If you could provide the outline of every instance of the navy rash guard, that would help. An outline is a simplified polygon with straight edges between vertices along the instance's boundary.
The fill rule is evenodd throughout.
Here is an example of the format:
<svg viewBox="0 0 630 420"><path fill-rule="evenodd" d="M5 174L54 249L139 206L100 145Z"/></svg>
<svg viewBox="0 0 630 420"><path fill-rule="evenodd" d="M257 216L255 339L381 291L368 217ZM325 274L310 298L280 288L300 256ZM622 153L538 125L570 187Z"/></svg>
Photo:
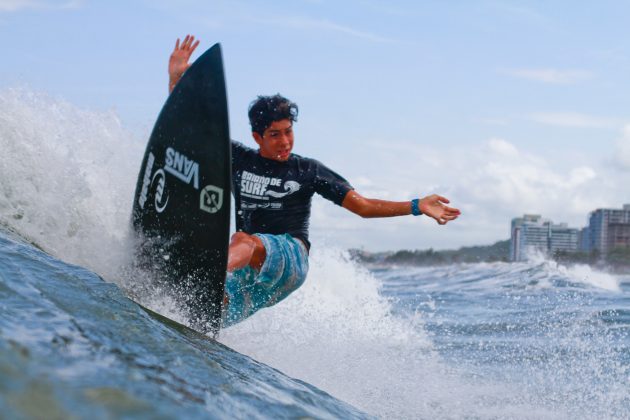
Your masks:
<svg viewBox="0 0 630 420"><path fill-rule="evenodd" d="M236 229L249 234L264 233L277 235L285 233L302 240L309 249L308 232L312 194L317 193L336 204L341 205L347 193L353 188L345 179L316 160L292 154L286 162L280 162L260 156L259 152L236 141L232 141L232 178L236 217Z"/></svg>

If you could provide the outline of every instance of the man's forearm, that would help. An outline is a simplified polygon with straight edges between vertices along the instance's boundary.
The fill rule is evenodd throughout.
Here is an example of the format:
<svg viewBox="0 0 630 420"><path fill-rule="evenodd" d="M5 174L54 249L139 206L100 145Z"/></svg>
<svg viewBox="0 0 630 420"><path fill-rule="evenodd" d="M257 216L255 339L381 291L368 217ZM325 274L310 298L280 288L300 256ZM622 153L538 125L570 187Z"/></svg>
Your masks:
<svg viewBox="0 0 630 420"><path fill-rule="evenodd" d="M342 204L343 207L360 216L366 218L392 217L399 216L403 216L412 214L410 201L398 202L376 199L365 198L354 191L350 191L345 198Z"/></svg>
<svg viewBox="0 0 630 420"><path fill-rule="evenodd" d="M411 215L411 201L397 202L375 199L365 199L368 204L363 208L361 216L367 218L391 217Z"/></svg>
<svg viewBox="0 0 630 420"><path fill-rule="evenodd" d="M447 206L449 200L443 196L432 194L423 198L411 200L412 201L397 202L375 199L366 198L355 191L351 189L346 195L342 203L343 207L360 216L366 218L389 217L409 215L412 214L418 216L423 214L436 220L438 224L443 225L457 218L461 213L458 209Z"/></svg>

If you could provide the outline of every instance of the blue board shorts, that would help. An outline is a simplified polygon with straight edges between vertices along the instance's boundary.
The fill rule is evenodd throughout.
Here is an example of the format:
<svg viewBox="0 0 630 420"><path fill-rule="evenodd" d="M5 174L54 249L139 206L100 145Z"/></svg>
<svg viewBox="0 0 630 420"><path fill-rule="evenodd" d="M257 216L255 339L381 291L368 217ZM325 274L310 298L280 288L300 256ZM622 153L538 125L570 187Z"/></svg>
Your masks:
<svg viewBox="0 0 630 420"><path fill-rule="evenodd" d="M227 304L224 304L222 319L222 326L226 327L238 323L252 315L260 309L274 305L287 297L304 283L308 270L308 252L305 245L299 240L289 235L253 234L262 241L266 251L266 258L259 272L249 266L227 274L225 289Z"/></svg>

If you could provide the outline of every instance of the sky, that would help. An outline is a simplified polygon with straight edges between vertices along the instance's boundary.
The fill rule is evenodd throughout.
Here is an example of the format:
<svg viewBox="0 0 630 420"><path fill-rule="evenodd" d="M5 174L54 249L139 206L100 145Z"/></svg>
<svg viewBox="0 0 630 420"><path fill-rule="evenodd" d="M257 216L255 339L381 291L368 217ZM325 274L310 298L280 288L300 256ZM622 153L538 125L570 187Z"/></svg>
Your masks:
<svg viewBox="0 0 630 420"><path fill-rule="evenodd" d="M288 0L284 1L176 1L0 0L0 89L22 86L58 97L83 109L114 111L126 129L142 138L147 137L167 95L167 61L176 39L190 33L202 41L193 59L218 41L223 47L232 137L254 147L246 116L248 104L258 95L280 93L298 103L301 112L295 127L295 153L318 159L350 181L360 194L379 199L404 200L436 193L448 197L463 216L443 227L424 216L365 221L318 197L313 204L311 238L314 242L375 251L402 249L454 248L509 239L510 219L532 213L579 228L585 226L589 212L597 208L619 208L630 201L630 30L630 2L520 1L481 0L473 1Z"/></svg>

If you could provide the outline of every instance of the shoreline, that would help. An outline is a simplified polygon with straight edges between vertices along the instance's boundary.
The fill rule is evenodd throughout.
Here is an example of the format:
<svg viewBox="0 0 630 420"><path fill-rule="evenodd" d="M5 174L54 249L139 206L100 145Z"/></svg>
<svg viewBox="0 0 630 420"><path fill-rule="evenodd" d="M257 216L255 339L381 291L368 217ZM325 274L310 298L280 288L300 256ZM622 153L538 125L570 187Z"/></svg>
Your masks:
<svg viewBox="0 0 630 420"><path fill-rule="evenodd" d="M463 247L456 250L445 250L437 251L432 249L418 250L403 250L379 252L373 252L351 248L349 252L352 259L362 264L374 266L386 267L399 266L420 267L441 266L459 264L492 263L498 262L509 263L522 263L509 260L509 240L504 240L491 245L486 245ZM547 261L552 261L558 264L569 267L584 265L594 270L616 275L630 275L630 249L619 252L611 253L605 258L596 254L574 253L559 253L555 255L546 255L542 257Z"/></svg>

